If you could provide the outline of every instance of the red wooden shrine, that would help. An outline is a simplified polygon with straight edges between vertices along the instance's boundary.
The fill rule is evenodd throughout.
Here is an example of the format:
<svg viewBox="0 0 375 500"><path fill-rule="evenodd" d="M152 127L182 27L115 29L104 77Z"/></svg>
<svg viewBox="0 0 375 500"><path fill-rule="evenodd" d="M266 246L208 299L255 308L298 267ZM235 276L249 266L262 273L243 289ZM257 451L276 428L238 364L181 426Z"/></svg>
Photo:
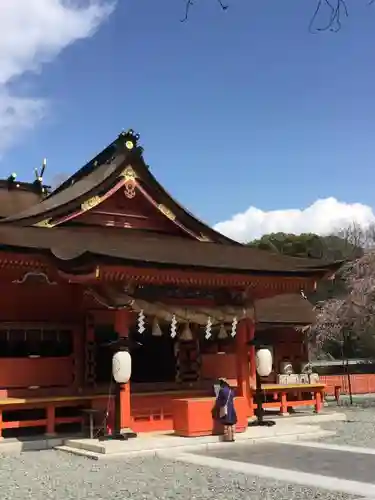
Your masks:
<svg viewBox="0 0 375 500"><path fill-rule="evenodd" d="M255 337L274 350L274 373L263 383L267 406L283 413L307 401L319 411L324 386L317 383L277 384L280 365L286 361L299 365L308 358L302 329L313 321L313 309L300 292L313 290L318 280L331 276L339 264L316 260L286 257L247 247L225 237L197 219L172 198L157 181L144 161L137 135L130 131L120 135L113 143L51 193L36 183L28 185L11 178L0 184L0 196L7 208L0 216L0 289L0 435L7 436L40 432L52 435L58 432L72 432L82 419L82 408L98 408L98 426L102 425L113 395L110 342L119 336L129 336L143 345L132 353L133 367L131 382L121 388L121 427L140 432L175 429L180 435L202 435L212 432L211 408L213 403L213 384L219 376L228 378L236 389L239 430L245 430L248 418L254 414L255 348L247 344Z"/></svg>

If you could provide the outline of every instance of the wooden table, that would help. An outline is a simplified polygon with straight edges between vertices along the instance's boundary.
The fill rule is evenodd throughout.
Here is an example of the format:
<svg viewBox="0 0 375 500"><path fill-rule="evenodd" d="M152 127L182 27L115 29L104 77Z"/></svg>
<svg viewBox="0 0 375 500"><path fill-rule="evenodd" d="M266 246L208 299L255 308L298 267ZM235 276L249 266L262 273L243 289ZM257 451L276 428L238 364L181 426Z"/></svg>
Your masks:
<svg viewBox="0 0 375 500"><path fill-rule="evenodd" d="M320 412L322 408L323 397L325 388L325 384L317 383L319 384L287 384L283 385L277 384L262 384L262 392L267 395L273 394L275 401L273 402L266 402L263 404L264 408L279 408L281 414L288 415L288 407L315 405L315 412ZM310 393L313 397L310 399L303 399L302 394L304 393ZM292 400L288 399L288 395L297 395L297 400ZM255 393L254 389L252 391L252 397ZM252 408L256 408L254 402Z"/></svg>

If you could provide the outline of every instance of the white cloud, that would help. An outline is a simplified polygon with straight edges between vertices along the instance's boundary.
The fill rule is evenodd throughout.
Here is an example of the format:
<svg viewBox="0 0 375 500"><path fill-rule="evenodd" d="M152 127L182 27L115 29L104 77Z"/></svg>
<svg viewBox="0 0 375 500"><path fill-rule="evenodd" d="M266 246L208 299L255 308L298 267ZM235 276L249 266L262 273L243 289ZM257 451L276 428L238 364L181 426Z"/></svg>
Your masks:
<svg viewBox="0 0 375 500"><path fill-rule="evenodd" d="M305 209L291 209L264 211L252 206L248 208L245 212L234 215L231 219L216 224L215 229L233 239L243 242L247 242L273 232L282 232L298 234L305 232L310 232L322 235L326 235L355 223L363 227L367 227L375 221L375 215L372 207L359 203L345 203L332 197L324 199L319 199Z"/></svg>
<svg viewBox="0 0 375 500"><path fill-rule="evenodd" d="M115 0L0 0L0 7L0 152L5 149L24 128L32 128L45 112L46 100L39 98L18 96L12 89L12 84L26 73L39 71L42 65L52 60L65 48L76 41L93 35L100 24L113 10Z"/></svg>

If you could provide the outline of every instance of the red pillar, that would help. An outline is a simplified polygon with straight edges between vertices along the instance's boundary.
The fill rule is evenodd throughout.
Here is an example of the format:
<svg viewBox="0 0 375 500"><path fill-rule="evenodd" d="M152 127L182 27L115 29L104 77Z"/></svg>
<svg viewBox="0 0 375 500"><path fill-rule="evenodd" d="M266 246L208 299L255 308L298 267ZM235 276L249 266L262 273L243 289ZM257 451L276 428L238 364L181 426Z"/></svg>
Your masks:
<svg viewBox="0 0 375 500"><path fill-rule="evenodd" d="M242 397L246 395L246 375L247 353L247 348L246 344L247 340L247 332L246 323L243 319L239 324L237 328L236 339L236 351L237 385L237 395Z"/></svg>
<svg viewBox="0 0 375 500"><path fill-rule="evenodd" d="M256 385L256 358L255 354L256 354L255 346L251 345L250 347L249 345L249 358L248 358L250 365L249 372L250 370L250 387L255 389ZM255 334L255 322L249 319L247 321L248 337L248 341L250 341L254 340Z"/></svg>
<svg viewBox="0 0 375 500"><path fill-rule="evenodd" d="M248 344L249 336L248 320L243 320L239 323L236 338L236 354L237 376L237 392L239 397L245 397L248 409L248 414L252 416L252 397L250 383L250 369L248 352L250 348Z"/></svg>
<svg viewBox="0 0 375 500"><path fill-rule="evenodd" d="M130 381L126 384L120 384L120 426L121 430L129 429L131 425L131 413L130 390ZM130 311L123 309L115 310L114 326L116 333L121 337L128 337L129 332L130 320Z"/></svg>

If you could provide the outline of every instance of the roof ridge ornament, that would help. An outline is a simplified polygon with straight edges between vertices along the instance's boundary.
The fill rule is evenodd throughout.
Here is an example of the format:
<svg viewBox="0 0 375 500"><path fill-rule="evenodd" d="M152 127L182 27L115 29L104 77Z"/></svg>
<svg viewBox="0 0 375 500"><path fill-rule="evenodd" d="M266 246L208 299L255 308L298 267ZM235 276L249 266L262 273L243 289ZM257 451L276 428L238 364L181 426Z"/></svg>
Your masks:
<svg viewBox="0 0 375 500"><path fill-rule="evenodd" d="M125 131L121 132L120 137L123 138L125 147L126 149L131 150L137 147L137 143L140 137L139 133L135 133L133 129L129 129L129 130L125 132Z"/></svg>
<svg viewBox="0 0 375 500"><path fill-rule="evenodd" d="M42 162L42 165L40 170L37 168L34 169L35 178L34 185L36 190L42 194L45 194L45 188L43 185L43 178L44 174L47 164L47 160L45 157Z"/></svg>

